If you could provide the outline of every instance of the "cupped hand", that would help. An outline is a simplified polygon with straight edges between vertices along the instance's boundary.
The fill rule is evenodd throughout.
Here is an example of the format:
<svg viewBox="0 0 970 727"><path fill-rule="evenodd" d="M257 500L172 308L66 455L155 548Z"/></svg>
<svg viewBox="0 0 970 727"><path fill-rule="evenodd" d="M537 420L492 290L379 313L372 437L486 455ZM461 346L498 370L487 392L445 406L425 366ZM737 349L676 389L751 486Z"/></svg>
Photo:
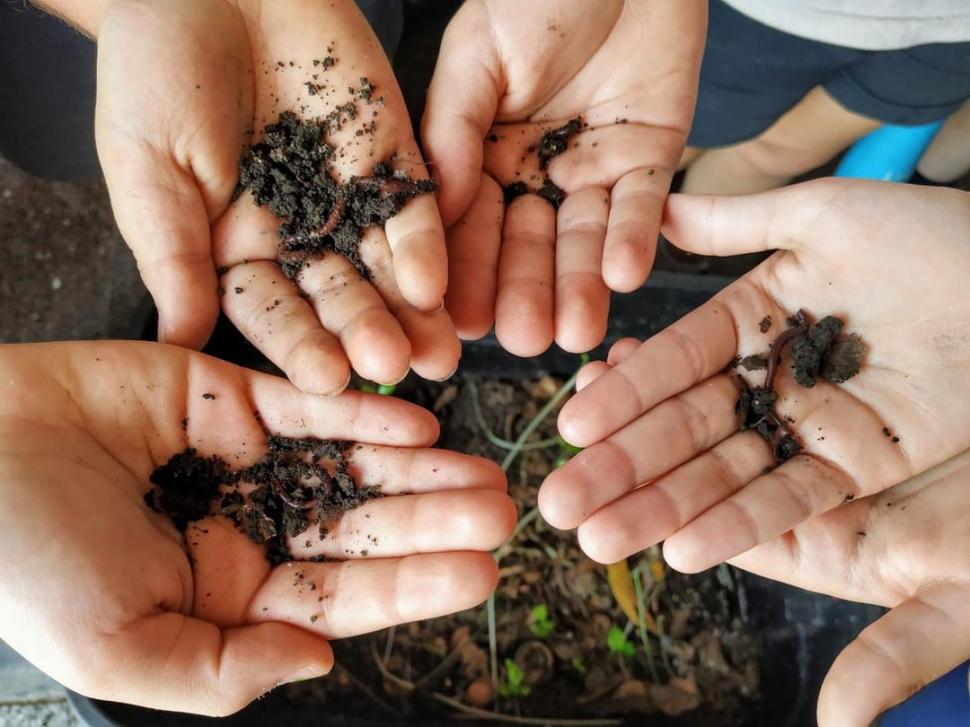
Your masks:
<svg viewBox="0 0 970 727"><path fill-rule="evenodd" d="M746 551L852 499L876 494L970 447L970 301L964 286L970 271L970 198L962 192L869 182L825 180L762 195L734 198L671 196L663 233L685 250L712 256L777 248L781 250L698 309L641 345L627 340L616 344L608 362L591 364L582 378L587 387L564 407L558 424L564 438L587 449L547 479L538 496L543 517L559 528L579 528L580 545L594 559L609 563L665 539L664 556L678 570L698 571ZM859 374L838 386L821 381L812 389L795 383L787 351L774 386L780 396L775 408L800 441L804 451L777 467L770 447L753 431L738 431L736 374L759 386L765 372L725 371L735 357L764 353L799 308L817 317L836 315L868 346ZM773 325L763 333L759 325L768 315Z"/></svg>
<svg viewBox="0 0 970 727"><path fill-rule="evenodd" d="M595 347L605 335L610 289L627 293L643 283L652 265L663 205L690 127L706 24L706 4L697 0L601 0L591 5L567 0L473 0L464 4L446 31L427 103L421 136L440 184L439 205L448 230L449 286L445 302L461 337L478 338L494 327L503 347L522 356L541 354L554 340L567 351L582 352ZM569 148L541 170L535 148L543 134L580 116L585 127L570 139ZM536 194L525 194L504 205L503 187L522 181L534 192L542 186L545 174L568 195L558 212Z"/></svg>
<svg viewBox="0 0 970 727"><path fill-rule="evenodd" d="M878 604L893 609L865 630L839 655L824 682L818 701L819 727L866 727L883 711L913 694L927 684L970 658L970 527L970 453L965 453L908 482L808 520L791 531L732 560L734 565L770 578L845 599Z"/></svg>
<svg viewBox="0 0 970 727"><path fill-rule="evenodd" d="M374 163L387 160L413 178L428 178L397 83L379 43L352 0L322 3L310 0L112 0L98 29L99 56L97 126L98 147L117 220L159 309L159 340L191 347L201 347L211 332L221 306L238 328L304 392L334 394L346 387L351 367L367 379L393 384L412 368L425 378L444 379L455 370L461 350L448 314L441 309L447 274L444 234L433 195L416 197L382 229L369 228L360 252L371 276L367 281L343 257L330 253L303 270L295 284L284 276L277 262L278 221L268 210L255 208L249 193L233 201L242 149L260 138L261 130L289 109L306 118L322 117L356 97L365 77L373 87L374 103L357 102L358 117L329 139L339 149L333 165L342 180L371 174ZM331 68L313 65L329 56L337 61Z"/></svg>
<svg viewBox="0 0 970 727"><path fill-rule="evenodd" d="M327 641L470 607L485 599L497 581L496 565L488 552L509 536L516 517L499 468L486 461L429 447L439 433L434 417L415 406L386 397L350 392L330 399L303 394L283 379L248 371L188 350L156 344L107 342L0 347L0 442L0 637L58 681L88 696L166 709L212 714L232 713L281 682L323 675L334 661ZM289 541L296 557L326 556L330 562L294 562L271 568L262 550L220 515L189 524L185 537L143 501L151 471L188 446L241 467L256 461L264 449L265 429L286 436L355 440L368 445L351 453L351 472L362 486L380 486L385 495L346 513L323 539L317 527Z"/></svg>

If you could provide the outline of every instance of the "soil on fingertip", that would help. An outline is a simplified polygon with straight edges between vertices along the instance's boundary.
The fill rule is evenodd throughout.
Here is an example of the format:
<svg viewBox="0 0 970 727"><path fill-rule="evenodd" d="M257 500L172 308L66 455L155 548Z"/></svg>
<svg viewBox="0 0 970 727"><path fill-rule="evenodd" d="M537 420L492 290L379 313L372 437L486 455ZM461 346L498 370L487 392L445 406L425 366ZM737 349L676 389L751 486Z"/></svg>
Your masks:
<svg viewBox="0 0 970 727"><path fill-rule="evenodd" d="M749 371L766 370L764 385L751 387L738 376L739 395L735 408L742 430L753 429L770 445L776 461L782 463L802 451L803 447L791 428L794 420L782 417L774 410L778 397L774 384L786 346L791 346L791 367L795 381L802 387L813 388L820 378L832 384L840 384L850 379L860 371L866 350L865 344L857 334L841 335L845 323L835 316L826 316L813 325L809 323L807 314L801 310L788 321L788 327L776 338L767 354L759 354L737 359L733 365ZM771 328L771 316L766 316L759 324L760 333L764 333Z"/></svg>
<svg viewBox="0 0 970 727"><path fill-rule="evenodd" d="M259 141L242 152L236 196L249 189L257 206L265 206L280 219L278 259L285 274L293 280L308 262L331 251L341 254L350 261L366 280L370 277L359 250L364 231L371 226L382 227L414 197L434 192L436 185L429 179L413 179L400 170L395 170L390 159L375 162L368 176L356 176L342 182L335 167L344 151L331 141L333 135L349 124L357 124L353 144L363 136L372 136L377 130L376 111L363 115L362 106L383 105L383 99L375 97L375 86L365 77L361 77L359 89L347 88L349 98L322 118L304 118L292 109L282 112L275 123L266 126ZM305 84L310 97L324 94L327 85L309 79ZM332 55L313 63L315 68L325 72L336 63ZM310 77L319 80L319 72Z"/></svg>
<svg viewBox="0 0 970 727"><path fill-rule="evenodd" d="M187 448L153 471L150 478L153 487L145 496L145 502L154 510L168 516L183 534L190 524L211 515L220 514L229 518L241 532L258 544L265 546L268 559L274 564L294 560L287 540L315 528L322 540L328 529L343 513L381 495L377 488L359 487L349 470L349 443L312 438L296 439L268 434L265 453L254 465L236 470L218 456L202 457L194 448Z"/></svg>

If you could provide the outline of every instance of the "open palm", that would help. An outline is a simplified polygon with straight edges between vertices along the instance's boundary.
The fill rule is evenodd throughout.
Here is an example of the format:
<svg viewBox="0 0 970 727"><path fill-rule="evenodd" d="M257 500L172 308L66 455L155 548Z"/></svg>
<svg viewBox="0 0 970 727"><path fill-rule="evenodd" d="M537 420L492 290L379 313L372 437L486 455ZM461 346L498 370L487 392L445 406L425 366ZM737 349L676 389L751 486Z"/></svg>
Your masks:
<svg viewBox="0 0 970 727"><path fill-rule="evenodd" d="M303 269L295 283L286 278L277 262L279 221L268 210L255 208L249 192L233 202L242 148L259 140L264 127L288 110L306 118L323 117L354 99L358 116L327 138L338 149L333 164L342 181L371 174L375 163L387 160L413 178L427 178L399 89L384 51L352 0L114 0L107 9L99 33L97 133L99 152L119 227L135 253L143 277L160 310L159 340L192 347L201 346L211 333L221 306L238 328L302 390L331 395L346 386L352 367L366 378L383 383L397 382L411 367L425 378L442 379L453 373L461 353L448 313L440 310L447 280L444 234L433 196L416 197L385 227L368 229L360 254L371 275L368 281L342 256L330 253ZM355 98L365 77L374 90L372 104ZM333 67L319 65L329 56Z"/></svg>
<svg viewBox="0 0 970 727"><path fill-rule="evenodd" d="M607 363L593 365L584 379L595 379L561 412L560 431L569 442L589 448L547 479L539 495L543 515L556 527L579 527L580 542L591 557L608 563L665 539L664 555L675 568L694 572L735 556L851 499L871 495L912 476L970 447L970 338L970 300L964 290L970 270L970 205L964 193L873 183L825 180L748 198L671 197L663 232L678 245L695 253L723 255L778 248L782 250L695 311L641 345L619 342ZM860 374L838 386L822 382L809 390L796 384L786 360L776 381L778 414L789 421L804 451L776 468L771 448L753 431L738 432L736 385L726 367L734 357L763 353L799 308L819 317L831 314L844 318L847 330L860 335L868 348ZM752 385L761 383L763 372L742 372ZM762 334L758 324L768 315L774 324Z"/></svg>
<svg viewBox="0 0 970 727"><path fill-rule="evenodd" d="M511 0L474 0L463 5L446 32L429 95L423 126L423 140L441 184L439 206L448 231L449 287L445 302L462 337L481 337L495 324L497 337L507 350L525 356L542 353L554 340L569 351L585 351L597 345L605 334L610 289L627 292L642 284L651 268L664 201L687 135L693 108L705 26L705 3L691 0L601 0L593 6L568 0L539 0L525 4ZM534 152L543 134L579 116L587 127L571 139L568 150L548 163L548 175L568 196L558 211L535 194L525 194L504 207L503 187L523 181L534 193L545 175Z"/></svg>
<svg viewBox="0 0 970 727"><path fill-rule="evenodd" d="M333 661L327 641L470 607L487 597L497 578L494 560L485 552L504 541L515 522L515 508L504 493L504 477L494 463L426 447L438 436L435 418L415 406L389 398L350 392L332 399L304 395L283 379L248 371L184 349L140 342L9 346L0 349L0 379L5 393L0 404L0 571L0 637L57 680L90 696L160 708L214 714L233 712L281 682L326 674ZM294 562L271 568L262 550L220 515L189 524L185 537L143 501L151 471L188 446L241 467L256 461L264 450L265 429L287 436L345 439L368 444L351 453L351 470L360 484L380 486L385 495L348 512L323 537L315 527L289 541L295 557L325 556L329 562Z"/></svg>
<svg viewBox="0 0 970 727"><path fill-rule="evenodd" d="M906 483L806 521L789 533L733 559L733 564L764 576L845 599L891 607L891 612L866 629L837 659L823 685L818 704L818 722L823 727L865 727L882 711L905 698L970 657L970 584L967 579L970 568L970 453L965 453Z"/></svg>

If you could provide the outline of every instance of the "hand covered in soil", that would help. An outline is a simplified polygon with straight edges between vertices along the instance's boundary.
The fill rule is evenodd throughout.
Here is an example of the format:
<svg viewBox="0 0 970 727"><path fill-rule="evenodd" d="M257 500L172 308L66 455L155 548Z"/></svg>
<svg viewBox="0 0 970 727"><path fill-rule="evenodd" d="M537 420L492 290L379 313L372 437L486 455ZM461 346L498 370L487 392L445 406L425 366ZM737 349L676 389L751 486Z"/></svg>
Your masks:
<svg viewBox="0 0 970 727"><path fill-rule="evenodd" d="M970 453L965 453L902 485L814 517L777 539L757 547L730 561L737 566L786 583L850 600L874 603L893 610L863 631L838 657L824 682L818 701L818 722L821 727L867 727L877 715L970 658L970 586L967 579L970 568Z"/></svg>
<svg viewBox="0 0 970 727"><path fill-rule="evenodd" d="M233 202L243 147L260 140L261 130L288 110L306 118L324 117L342 104L355 100L357 117L327 139L338 149L332 165L342 179L370 175L376 162L387 161L416 180L427 178L400 92L380 45L352 0L319 3L312 0L113 0L98 29L99 60L97 126L99 150L119 227L132 249L160 312L159 339L194 348L206 343L221 307L238 328L303 391L333 395L346 387L352 367L365 378L388 385L404 377L410 366L425 378L444 379L456 369L461 349L449 317L441 307L447 276L444 235L433 194L415 198L383 228L368 228L360 254L371 274L369 282L339 254L328 254L303 270L294 285L277 264L278 221L267 209L256 209L248 192ZM365 77L373 92L367 104L359 96Z"/></svg>
<svg viewBox="0 0 970 727"><path fill-rule="evenodd" d="M599 344L605 334L610 290L629 292L642 285L652 265L664 201L687 136L694 105L701 53L705 39L706 4L695 0L597 0L595 10L576 0L473 0L464 4L447 30L428 98L422 137L440 184L439 205L448 230L449 282L446 305L462 338L478 338L494 326L504 348L521 356L538 355L555 341L566 350L583 353ZM502 189L519 182L535 193L548 180L568 194L558 211L537 194L522 194L505 205ZM578 118L583 128L543 156L549 162L542 170L537 147L544 134Z"/></svg>
<svg viewBox="0 0 970 727"><path fill-rule="evenodd" d="M642 344L629 340L616 343L607 363L594 363L582 372L583 391L565 405L558 424L567 441L587 449L547 479L538 496L543 517L559 528L579 528L579 544L595 561L612 562L663 540L665 557L674 568L692 573L731 558L853 498L871 496L970 448L970 298L965 294L970 267L970 197L960 192L879 183L823 180L757 196L733 198L671 196L662 232L682 249L701 254L725 255L780 248L774 255L698 309ZM739 431L737 374L755 386L764 380L764 371L725 370L735 357L764 353L799 308L817 317L836 315L868 346L858 375L837 386L820 380L812 389L795 383L787 348L774 385L779 397L774 407L804 449L777 468L771 447L753 430Z"/></svg>
<svg viewBox="0 0 970 727"><path fill-rule="evenodd" d="M391 398L352 392L333 398L306 396L283 379L250 371L183 349L155 344L103 342L0 347L0 442L0 637L58 681L89 696L165 709L212 714L232 713L280 683L327 674L334 661L328 641L471 607L485 599L497 582L496 564L488 552L506 540L515 522L515 508L504 492L504 476L495 464L430 447L439 432L433 416L415 406ZM168 519L145 505L149 473L188 446L243 467L256 461L264 448L264 428L284 436L355 440L367 444L351 453L351 473L361 486L379 486L384 495L345 513L322 540L316 527L289 541L294 557L348 558L342 562L292 562L271 569L262 550L220 515L189 525L184 539Z"/></svg>

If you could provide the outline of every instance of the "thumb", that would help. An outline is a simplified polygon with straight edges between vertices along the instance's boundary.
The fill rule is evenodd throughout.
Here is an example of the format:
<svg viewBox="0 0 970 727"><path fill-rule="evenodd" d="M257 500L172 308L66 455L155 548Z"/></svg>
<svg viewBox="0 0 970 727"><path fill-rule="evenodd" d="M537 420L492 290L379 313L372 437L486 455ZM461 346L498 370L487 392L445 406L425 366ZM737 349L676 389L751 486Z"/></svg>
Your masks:
<svg viewBox="0 0 970 727"><path fill-rule="evenodd" d="M671 242L685 251L712 256L724 256L780 249L794 249L818 226L819 216L825 209L833 194L843 183L838 180L821 180L759 194L742 196L722 196L673 194L669 195L660 231Z"/></svg>
<svg viewBox="0 0 970 727"><path fill-rule="evenodd" d="M291 625L271 622L222 630L210 623L175 613L165 613L135 622L111 637L106 647L100 650L96 682L81 691L92 697L132 703L153 708L217 716L232 714L280 684L318 677L328 673L333 665L333 652L326 640Z"/></svg>
<svg viewBox="0 0 970 727"><path fill-rule="evenodd" d="M200 349L209 338L219 313L218 284L211 251L210 224L203 197L192 174L183 169L165 152L145 141L125 139L99 134L99 153L117 223L122 234L135 256L142 279L152 295L159 313L158 337L160 341Z"/></svg>
<svg viewBox="0 0 970 727"><path fill-rule="evenodd" d="M970 587L943 583L931 587L902 603L862 632L837 658L825 679L818 699L817 716L820 727L866 727L882 712L909 697L931 681L950 671L970 656Z"/></svg>
<svg viewBox="0 0 970 727"><path fill-rule="evenodd" d="M422 124L422 141L439 185L438 204L445 227L450 227L462 217L478 191L483 164L485 139L494 121L500 96L504 92L500 60L491 41L492 35L487 14L479 4L469 3L460 10L449 25L443 38L436 67L429 89Z"/></svg>

